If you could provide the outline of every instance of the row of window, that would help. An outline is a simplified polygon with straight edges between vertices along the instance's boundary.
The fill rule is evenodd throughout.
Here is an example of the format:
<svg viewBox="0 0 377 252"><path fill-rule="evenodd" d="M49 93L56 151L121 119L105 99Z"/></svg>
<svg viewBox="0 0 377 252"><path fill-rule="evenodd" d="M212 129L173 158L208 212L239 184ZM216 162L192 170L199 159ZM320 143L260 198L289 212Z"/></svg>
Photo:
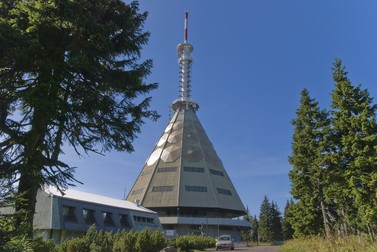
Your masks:
<svg viewBox="0 0 377 252"><path fill-rule="evenodd" d="M185 165L184 170L184 172L191 172L204 173L204 168L198 167L186 167Z"/></svg>
<svg viewBox="0 0 377 252"><path fill-rule="evenodd" d="M135 222L147 223L152 224L154 223L154 219L153 218L145 217L137 216L135 216L133 217Z"/></svg>
<svg viewBox="0 0 377 252"><path fill-rule="evenodd" d="M221 188L217 188L218 193L221 194L228 195L232 195L232 194L230 190Z"/></svg>
<svg viewBox="0 0 377 252"><path fill-rule="evenodd" d="M86 224L88 225L99 224L100 220L104 226L113 227L117 226L115 225L113 213L104 211L101 212L101 220L96 219L95 213L96 211L92 209L82 209L82 215ZM65 222L77 223L76 208L71 206L63 206L63 217ZM124 228L132 228L132 226L128 219L128 215L124 214L118 214L119 224ZM140 222L153 224L155 219L151 218L138 216L133 216L135 222Z"/></svg>
<svg viewBox="0 0 377 252"><path fill-rule="evenodd" d="M152 191L153 192L166 192L173 191L173 186L169 186L171 185L167 186L153 186Z"/></svg>
<svg viewBox="0 0 377 252"><path fill-rule="evenodd" d="M85 223L89 225L97 224L101 221L104 225L105 226L112 227L116 227L115 223L113 219L113 213L104 211L101 212L102 220L97 220L95 214L96 211L92 209L82 209L82 214L84 218ZM63 206L63 215L64 221L69 222L77 223L76 210L76 208L71 206ZM118 216L120 225L125 228L130 228L132 227L128 220L128 216L124 214L119 214Z"/></svg>
<svg viewBox="0 0 377 252"><path fill-rule="evenodd" d="M185 187L185 191L192 192L207 192L207 186L200 186L186 185ZM170 185L166 185L162 186L154 186L153 185L152 192L169 192L174 190L174 186ZM231 191L227 189L219 188L217 188L217 192L220 194L227 195L232 195Z"/></svg>
<svg viewBox="0 0 377 252"><path fill-rule="evenodd" d="M224 176L224 173L221 171L216 170L212 169L210 169L211 174L217 175L220 176Z"/></svg>
<svg viewBox="0 0 377 252"><path fill-rule="evenodd" d="M184 172L189 172L204 173L205 171L205 169L201 167L191 167L185 166L184 168ZM158 173L177 172L177 167L159 167L157 170ZM209 169L211 174L220 176L224 176L224 173L221 171L216 170L212 169ZM149 174L153 171L150 169L146 170L144 170L141 174L141 176L144 176Z"/></svg>
<svg viewBox="0 0 377 252"><path fill-rule="evenodd" d="M186 191L193 192L207 192L207 186L187 186L186 184L185 189Z"/></svg>

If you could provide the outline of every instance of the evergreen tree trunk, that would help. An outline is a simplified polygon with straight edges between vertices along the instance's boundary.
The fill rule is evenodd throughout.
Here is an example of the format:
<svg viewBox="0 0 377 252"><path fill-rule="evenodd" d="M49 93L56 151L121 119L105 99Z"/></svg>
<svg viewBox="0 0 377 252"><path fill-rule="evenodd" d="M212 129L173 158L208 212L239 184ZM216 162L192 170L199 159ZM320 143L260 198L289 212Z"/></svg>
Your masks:
<svg viewBox="0 0 377 252"><path fill-rule="evenodd" d="M319 201L322 214L323 221L326 238L329 238L333 236L333 234L329 218L328 219L327 206L324 200L323 193L323 185L322 187L320 180L323 178L319 178L317 179L318 183L318 199Z"/></svg>
<svg viewBox="0 0 377 252"><path fill-rule="evenodd" d="M31 171L32 172L24 172L20 178L18 190L18 194L21 195L21 200L16 202L16 213L20 213L17 218L16 223L16 227L19 226L26 227L27 234L31 239L33 235L33 218L35 213L36 199L37 194L39 187L36 186L35 180L38 176L35 172Z"/></svg>
<svg viewBox="0 0 377 252"><path fill-rule="evenodd" d="M327 238L329 238L333 236L333 233L330 225L330 221L329 221L326 209L326 205L324 201L322 196L320 196L319 199L322 213L324 226L326 237Z"/></svg>
<svg viewBox="0 0 377 252"><path fill-rule="evenodd" d="M20 170L20 177L18 189L18 195L20 195L22 200L16 205L16 211L18 212L22 210L26 211L23 220L19 218L17 225L26 225L28 235L32 238L33 222L33 218L35 213L36 197L38 190L43 183L42 176L42 172L44 160L42 151L45 149L44 144L44 136L47 129L46 117L47 115L46 111L42 105L41 107L35 109L34 116L32 123L32 127L28 135L29 140L25 146L24 157L24 161ZM44 95L42 90L40 95Z"/></svg>
<svg viewBox="0 0 377 252"><path fill-rule="evenodd" d="M374 234L369 224L367 225L368 233L369 235L372 243L374 243L374 241L375 243Z"/></svg>

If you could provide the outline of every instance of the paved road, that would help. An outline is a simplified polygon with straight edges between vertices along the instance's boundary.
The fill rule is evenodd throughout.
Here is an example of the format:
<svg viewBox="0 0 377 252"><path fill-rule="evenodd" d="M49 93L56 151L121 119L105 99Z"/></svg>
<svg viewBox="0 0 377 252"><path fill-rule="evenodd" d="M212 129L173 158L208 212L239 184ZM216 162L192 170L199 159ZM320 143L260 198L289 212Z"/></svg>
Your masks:
<svg viewBox="0 0 377 252"><path fill-rule="evenodd" d="M236 247L234 251L247 252L280 252L280 251L277 246L255 246L251 247L239 248ZM215 249L207 250L210 251L216 251ZM228 251L230 252L230 250L226 250ZM223 251L225 251L224 249Z"/></svg>
<svg viewBox="0 0 377 252"><path fill-rule="evenodd" d="M277 246L254 246L256 247L243 248L242 251L247 252L245 251L250 252L280 252L280 251ZM241 247L239 250L241 251Z"/></svg>

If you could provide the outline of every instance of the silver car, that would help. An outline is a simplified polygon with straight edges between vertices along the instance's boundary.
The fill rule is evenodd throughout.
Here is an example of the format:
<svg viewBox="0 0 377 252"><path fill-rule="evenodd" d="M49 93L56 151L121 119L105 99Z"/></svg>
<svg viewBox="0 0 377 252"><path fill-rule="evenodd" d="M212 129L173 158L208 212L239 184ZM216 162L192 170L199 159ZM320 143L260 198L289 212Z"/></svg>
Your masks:
<svg viewBox="0 0 377 252"><path fill-rule="evenodd" d="M234 242L230 235L221 235L216 241L216 250L227 249L234 250Z"/></svg>

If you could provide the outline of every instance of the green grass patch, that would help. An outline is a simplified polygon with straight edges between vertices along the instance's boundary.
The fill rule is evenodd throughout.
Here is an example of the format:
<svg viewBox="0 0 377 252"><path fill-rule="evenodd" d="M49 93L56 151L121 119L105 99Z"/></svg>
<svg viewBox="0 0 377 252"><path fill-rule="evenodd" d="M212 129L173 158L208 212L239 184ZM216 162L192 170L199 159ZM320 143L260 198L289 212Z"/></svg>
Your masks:
<svg viewBox="0 0 377 252"><path fill-rule="evenodd" d="M335 252L377 252L377 244L373 244L367 239L361 236L349 236L347 237L340 237L328 239L325 239L321 237L312 237L302 238L290 240L286 242L278 248L283 252Z"/></svg>

